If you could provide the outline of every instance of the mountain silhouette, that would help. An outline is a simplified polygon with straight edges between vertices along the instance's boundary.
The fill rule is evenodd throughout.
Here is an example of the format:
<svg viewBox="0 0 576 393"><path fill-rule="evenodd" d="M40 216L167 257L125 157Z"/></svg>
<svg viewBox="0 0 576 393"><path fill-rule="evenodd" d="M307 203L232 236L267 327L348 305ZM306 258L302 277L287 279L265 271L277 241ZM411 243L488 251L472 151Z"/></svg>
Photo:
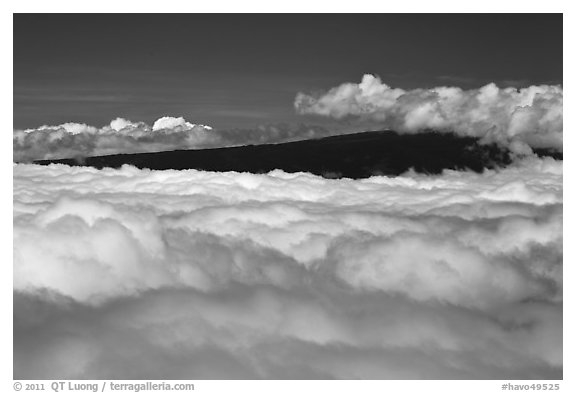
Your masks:
<svg viewBox="0 0 576 393"><path fill-rule="evenodd" d="M451 133L427 132L416 134L399 134L393 131L372 131L334 136L317 139L274 144L252 145L196 150L179 150L148 153L124 154L78 158L34 161L36 164L47 165L53 163L100 168L108 167L117 168L127 164L140 168L159 170L173 169L177 170L190 169L221 172L226 171L265 173L275 169L280 169L286 172L308 172L328 178L349 178L356 179L379 175L395 176L412 169L419 173L440 174L444 169L482 171L486 168L505 166L511 163L509 150L495 144L480 144L477 138L457 136ZM540 149L537 154L562 159L562 153Z"/></svg>

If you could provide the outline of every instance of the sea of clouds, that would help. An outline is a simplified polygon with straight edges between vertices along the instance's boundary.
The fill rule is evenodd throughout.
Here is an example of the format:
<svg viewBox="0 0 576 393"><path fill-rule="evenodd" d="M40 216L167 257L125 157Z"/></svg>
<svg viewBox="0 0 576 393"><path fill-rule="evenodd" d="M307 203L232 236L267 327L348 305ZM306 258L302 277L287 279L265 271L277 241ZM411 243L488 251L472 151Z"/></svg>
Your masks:
<svg viewBox="0 0 576 393"><path fill-rule="evenodd" d="M332 180L301 173L289 174L279 171L263 174L139 170L128 166L116 169L15 164L13 168L14 240L14 379L42 378L197 379L224 378L343 378L542 379L562 377L562 161L529 157L503 169L477 173L447 171L437 177L410 173L395 178L377 177L361 180Z"/></svg>

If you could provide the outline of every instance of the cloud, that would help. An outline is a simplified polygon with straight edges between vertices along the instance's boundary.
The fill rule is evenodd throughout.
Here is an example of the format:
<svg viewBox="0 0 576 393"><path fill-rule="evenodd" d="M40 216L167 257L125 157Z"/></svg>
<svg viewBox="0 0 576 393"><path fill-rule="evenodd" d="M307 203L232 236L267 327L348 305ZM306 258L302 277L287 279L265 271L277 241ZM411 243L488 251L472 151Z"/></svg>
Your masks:
<svg viewBox="0 0 576 393"><path fill-rule="evenodd" d="M110 122L110 128L115 131L120 131L124 129L132 129L136 128L140 125L135 123L134 123L126 119L118 117Z"/></svg>
<svg viewBox="0 0 576 393"><path fill-rule="evenodd" d="M531 157L501 170L476 173L447 171L437 177L409 173L397 178L377 177L361 180L330 180L307 174L276 171L266 174L139 170L132 167L98 170L85 167L14 165L14 378L162 378L454 378L545 379L562 377L562 162Z"/></svg>
<svg viewBox="0 0 576 393"><path fill-rule="evenodd" d="M563 111L563 90L561 86L553 85L543 85L517 89L512 87L500 88L492 83L477 89L466 90L456 87L437 87L429 89L405 90L388 86L377 76L365 74L360 83L344 83L322 94L297 93L294 104L298 113L331 117L336 119L351 118L374 121L383 126L400 132L413 133L428 129L451 131L461 135L478 137L488 142L497 142L511 147L521 153L526 153L532 148L551 148L562 150Z"/></svg>
<svg viewBox="0 0 576 393"><path fill-rule="evenodd" d="M219 137L211 134L212 128L208 126L194 124L187 122L182 118L164 117L157 120L152 127L142 122L135 123L127 119L119 118L112 120L110 124L100 129L83 124L73 123L67 123L57 126L43 126L36 129L14 130L13 139L13 159L17 162L25 162L40 159L65 158L124 153L131 153L203 147L215 143L219 143Z"/></svg>
<svg viewBox="0 0 576 393"><path fill-rule="evenodd" d="M183 117L176 118L174 117L163 117L156 120L153 126L152 125L152 130L155 131L165 129L173 130L176 129L190 130L198 126L198 125L187 122ZM205 129L211 130L213 128L209 126L199 125Z"/></svg>
<svg viewBox="0 0 576 393"><path fill-rule="evenodd" d="M122 118L113 119L109 125L99 128L77 123L67 123L56 126L42 126L35 129L13 130L13 161L18 162L29 162L34 160L83 157L101 155L163 151L182 149L196 149L267 143L273 143L327 136L331 133L320 127L300 125L299 126L277 125L262 126L252 129L240 129L218 130L206 125L190 123L182 117L162 117L154 122L152 126L142 122L135 122Z"/></svg>

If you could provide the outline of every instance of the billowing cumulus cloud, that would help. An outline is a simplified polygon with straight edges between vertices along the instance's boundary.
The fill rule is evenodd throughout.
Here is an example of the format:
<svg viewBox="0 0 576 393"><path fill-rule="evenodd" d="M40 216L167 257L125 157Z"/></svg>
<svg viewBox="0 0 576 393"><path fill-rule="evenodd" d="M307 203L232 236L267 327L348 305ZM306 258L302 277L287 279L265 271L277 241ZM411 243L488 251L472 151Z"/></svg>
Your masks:
<svg viewBox="0 0 576 393"><path fill-rule="evenodd" d="M135 122L122 118L113 119L109 125L99 128L79 123L67 123L56 126L42 126L36 129L13 130L13 161L18 162L27 162L44 159L72 158L125 153L137 153L185 149L196 149L267 143L273 143L320 137L329 135L328 131L320 127L277 125L262 126L252 129L240 129L218 130L206 125L190 123L182 117L161 117L151 126L143 122Z"/></svg>
<svg viewBox="0 0 576 393"><path fill-rule="evenodd" d="M400 378L464 378L541 379L562 377L562 162L531 157L502 170L480 174L448 171L436 177L410 173L395 178L377 177L361 180L330 180L307 174L276 171L263 175L193 171L154 171L129 168L97 170L85 167L14 165L14 378Z"/></svg>
<svg viewBox="0 0 576 393"><path fill-rule="evenodd" d="M529 153L531 148L551 148L562 150L563 111L563 87L555 85L541 85L518 89L514 88L500 88L492 83L477 89L466 90L456 87L442 87L408 90L393 88L384 83L377 76L366 74L359 83L345 83L322 94L299 93L296 97L294 105L299 113L332 117L337 119L354 118L373 121L399 132L413 133L428 129L451 131L461 135L478 137L488 142L497 142L508 146L520 153Z"/></svg>
<svg viewBox="0 0 576 393"><path fill-rule="evenodd" d="M171 130L178 129L190 130L197 126L196 124L189 123L182 117L177 118L171 117L163 117L156 120L151 129L155 131L158 130L167 129ZM211 130L212 128L210 126L200 125L205 129Z"/></svg>
<svg viewBox="0 0 576 393"><path fill-rule="evenodd" d="M14 130L13 137L13 159L17 162L23 162L42 159L83 157L93 155L102 155L122 153L129 153L195 148L219 142L219 137L211 134L212 128L208 126L192 124L182 118L164 117L157 120L152 127L142 122L135 123L127 119L119 118L112 120L110 124L101 128L92 127L85 124L67 123L57 126L43 126L36 129Z"/></svg>

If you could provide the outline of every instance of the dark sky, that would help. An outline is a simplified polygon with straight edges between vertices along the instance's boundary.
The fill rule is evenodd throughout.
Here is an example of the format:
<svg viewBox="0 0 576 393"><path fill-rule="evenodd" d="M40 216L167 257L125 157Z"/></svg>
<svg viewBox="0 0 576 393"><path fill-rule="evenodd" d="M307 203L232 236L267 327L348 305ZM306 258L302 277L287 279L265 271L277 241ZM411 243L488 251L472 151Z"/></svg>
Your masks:
<svg viewBox="0 0 576 393"><path fill-rule="evenodd" d="M183 116L188 120L221 128L246 127L279 122L307 122L311 120L295 114L292 101L298 91L324 90L344 82L358 82L364 73L375 73L393 87L411 88L450 85L471 89L493 81L502 86L521 86L544 83L562 83L562 15L558 14L440 14L436 15L352 14L116 14L16 14L14 18L14 128L24 128L74 121L101 127L117 116L149 123L164 115Z"/></svg>

